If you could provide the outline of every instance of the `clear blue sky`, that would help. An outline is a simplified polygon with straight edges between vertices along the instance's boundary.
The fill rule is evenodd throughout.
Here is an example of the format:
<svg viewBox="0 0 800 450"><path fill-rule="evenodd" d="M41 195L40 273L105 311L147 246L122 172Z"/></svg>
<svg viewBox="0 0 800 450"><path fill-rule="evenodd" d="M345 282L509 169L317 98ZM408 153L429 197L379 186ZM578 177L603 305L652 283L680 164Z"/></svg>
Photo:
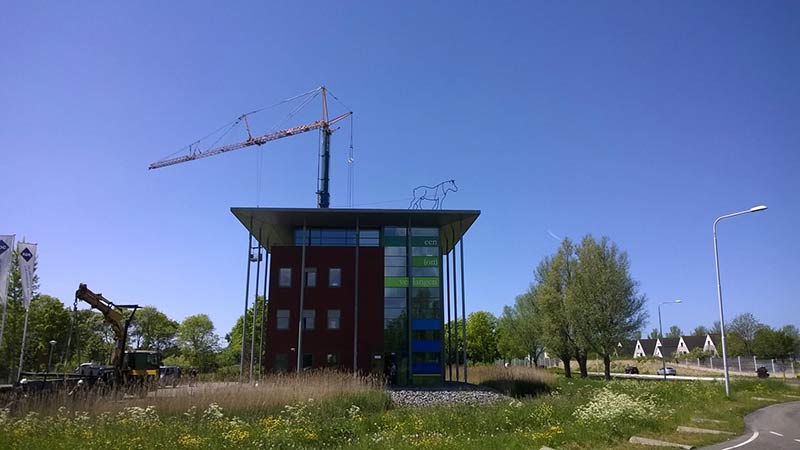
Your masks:
<svg viewBox="0 0 800 450"><path fill-rule="evenodd" d="M665 325L676 324L686 330L718 320L711 227L714 217L764 203L770 210L722 222L719 239L727 318L749 310L769 325L800 324L797 292L800 146L800 5L796 2L490 2L474 5L345 3L217 2L6 2L0 23L0 156L5 205L0 216L0 233L14 233L40 245L39 270L42 291L70 303L80 281L116 300L154 305L179 321L190 314L209 313L222 336L242 312L247 234L228 210L232 206L315 207L316 133L293 137L262 146L148 173L146 166L244 113L324 84L355 112L356 178L355 204L405 209L413 186L454 178L461 189L447 198L447 208L482 210L482 215L465 239L468 309L498 313L529 285L535 265L559 245L553 237L608 236L630 255L633 274L650 300L651 327L657 324L655 302L680 298L686 303L664 309ZM348 134L344 126L333 142L332 206L346 206L346 157ZM256 130L267 131L280 117L276 116L254 119ZM305 111L287 126L316 119L316 109Z"/></svg>

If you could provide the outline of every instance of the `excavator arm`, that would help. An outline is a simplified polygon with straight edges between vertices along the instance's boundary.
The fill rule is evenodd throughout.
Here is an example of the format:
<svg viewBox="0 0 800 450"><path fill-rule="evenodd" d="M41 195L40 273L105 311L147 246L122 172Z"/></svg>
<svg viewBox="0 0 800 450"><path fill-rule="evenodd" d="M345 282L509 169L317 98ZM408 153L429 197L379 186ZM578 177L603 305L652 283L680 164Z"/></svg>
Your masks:
<svg viewBox="0 0 800 450"><path fill-rule="evenodd" d="M121 370L123 358L127 345L127 333L128 327L139 305L116 305L101 294L92 292L85 284L81 283L75 295L77 299L82 300L102 313L107 324L111 327L115 337L115 346L112 353L111 364ZM121 307L134 309L132 315L126 320L120 312L116 309Z"/></svg>

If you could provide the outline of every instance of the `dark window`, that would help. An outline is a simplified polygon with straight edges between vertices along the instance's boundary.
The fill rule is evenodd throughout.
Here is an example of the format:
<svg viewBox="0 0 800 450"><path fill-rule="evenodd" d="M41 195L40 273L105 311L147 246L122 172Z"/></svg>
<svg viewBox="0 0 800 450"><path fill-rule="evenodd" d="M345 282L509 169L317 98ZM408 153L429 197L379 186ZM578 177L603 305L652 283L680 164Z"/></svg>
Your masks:
<svg viewBox="0 0 800 450"><path fill-rule="evenodd" d="M399 267L406 267L407 261L405 256L394 257L388 256L384 256L384 266Z"/></svg>
<svg viewBox="0 0 800 450"><path fill-rule="evenodd" d="M279 287L291 287L291 280L292 268L280 268L279 275Z"/></svg>
<svg viewBox="0 0 800 450"><path fill-rule="evenodd" d="M315 326L315 310L303 310L303 330L314 330Z"/></svg>
<svg viewBox="0 0 800 450"><path fill-rule="evenodd" d="M439 228L411 228L411 235L414 236L439 237Z"/></svg>
<svg viewBox="0 0 800 450"><path fill-rule="evenodd" d="M303 354L302 363L302 368L304 369L308 369L312 368L313 364L313 355L308 353L304 353L306 354Z"/></svg>
<svg viewBox="0 0 800 450"><path fill-rule="evenodd" d="M412 247L412 256L441 256L439 247Z"/></svg>
<svg viewBox="0 0 800 450"><path fill-rule="evenodd" d="M412 277L439 277L439 267L412 267Z"/></svg>
<svg viewBox="0 0 800 450"><path fill-rule="evenodd" d="M401 266L403 267L384 267L384 276L398 276L403 277L407 276L407 270L405 266Z"/></svg>
<svg viewBox="0 0 800 450"><path fill-rule="evenodd" d="M384 230L384 235L387 236L406 236L407 234L407 229L404 227L385 227Z"/></svg>
<svg viewBox="0 0 800 450"><path fill-rule="evenodd" d="M326 356L326 365L329 367L334 367L338 365L338 359L337 354L333 353L328 353Z"/></svg>
<svg viewBox="0 0 800 450"><path fill-rule="evenodd" d="M341 287L341 268L329 268L329 287Z"/></svg>
<svg viewBox="0 0 800 450"><path fill-rule="evenodd" d="M366 247L376 247L380 245L380 235L379 230L359 230L359 245Z"/></svg>
<svg viewBox="0 0 800 450"><path fill-rule="evenodd" d="M289 330L290 315L290 311L287 309L278 309L277 312L277 321L276 328L279 330Z"/></svg>
<svg viewBox="0 0 800 450"><path fill-rule="evenodd" d="M305 271L306 271L305 275L306 287L314 287L316 286L317 274L317 269L315 268L306 268Z"/></svg>
<svg viewBox="0 0 800 450"><path fill-rule="evenodd" d="M340 319L341 313L339 309L332 309L328 311L327 324L327 328L332 330L336 330L340 329L341 324L340 323Z"/></svg>
<svg viewBox="0 0 800 450"><path fill-rule="evenodd" d="M275 353L274 367L275 371L282 372L286 372L288 369L288 355L285 353Z"/></svg>

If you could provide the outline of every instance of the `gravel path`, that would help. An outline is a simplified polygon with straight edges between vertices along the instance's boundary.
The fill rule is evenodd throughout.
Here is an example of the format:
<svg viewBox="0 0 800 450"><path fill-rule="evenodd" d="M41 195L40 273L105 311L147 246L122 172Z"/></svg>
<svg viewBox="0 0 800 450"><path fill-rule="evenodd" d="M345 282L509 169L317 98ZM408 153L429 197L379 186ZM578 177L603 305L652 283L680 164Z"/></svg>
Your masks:
<svg viewBox="0 0 800 450"><path fill-rule="evenodd" d="M509 402L514 400L490 388L468 384L451 382L442 386L432 387L397 387L389 388L388 391L395 406L402 407L425 407L437 405L488 405L500 402Z"/></svg>

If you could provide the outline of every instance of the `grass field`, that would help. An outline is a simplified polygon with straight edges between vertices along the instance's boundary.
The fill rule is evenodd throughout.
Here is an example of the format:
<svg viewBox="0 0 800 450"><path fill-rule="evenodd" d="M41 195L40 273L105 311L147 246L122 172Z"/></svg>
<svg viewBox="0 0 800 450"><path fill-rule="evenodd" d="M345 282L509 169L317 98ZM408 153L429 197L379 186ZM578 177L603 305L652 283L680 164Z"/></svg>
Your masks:
<svg viewBox="0 0 800 450"><path fill-rule="evenodd" d="M0 448L29 449L208 449L215 448L257 449L338 448L359 449L392 448L396 449L535 448L545 445L559 449L639 449L625 442L631 435L656 436L697 445L709 443L714 437L676 435L676 425L689 425L693 416L726 421L716 428L740 433L744 414L769 403L751 399L755 396L791 400L783 394L798 394L798 390L772 380L741 380L733 384L733 399L726 399L719 383L621 380L613 381L568 379L532 369L516 368L511 372L489 367L472 369L470 379L485 384L520 380L526 385L546 386L547 393L486 407L389 408L387 395L371 382L337 374L311 374L299 379L286 377L251 386L197 390L191 395L151 398L111 405L101 401L58 407L39 403L40 412L0 413Z"/></svg>

